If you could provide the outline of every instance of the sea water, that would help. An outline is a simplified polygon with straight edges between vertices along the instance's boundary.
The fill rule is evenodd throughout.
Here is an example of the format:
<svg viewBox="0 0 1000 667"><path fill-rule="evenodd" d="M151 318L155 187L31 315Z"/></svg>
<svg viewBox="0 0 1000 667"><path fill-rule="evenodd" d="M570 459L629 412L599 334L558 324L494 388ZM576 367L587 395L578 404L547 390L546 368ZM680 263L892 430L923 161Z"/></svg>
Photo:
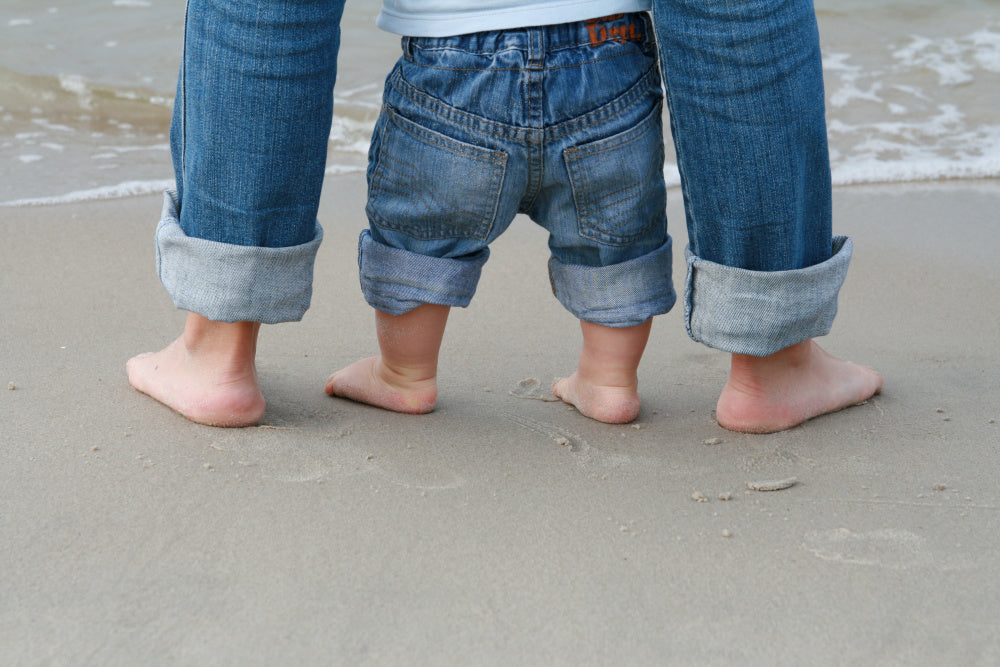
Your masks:
<svg viewBox="0 0 1000 667"><path fill-rule="evenodd" d="M172 183L168 129L183 35L184 1L180 0L4 0L0 7L0 206L17 206L126 196L160 191ZM822 42L833 180L840 185L884 182L1000 178L1000 0L816 0ZM364 170L369 137L378 112L384 77L399 53L399 38L379 31L373 23L379 7L376 0L348 0L345 15L327 170L330 178ZM676 186L677 172L668 153L667 179Z"/></svg>

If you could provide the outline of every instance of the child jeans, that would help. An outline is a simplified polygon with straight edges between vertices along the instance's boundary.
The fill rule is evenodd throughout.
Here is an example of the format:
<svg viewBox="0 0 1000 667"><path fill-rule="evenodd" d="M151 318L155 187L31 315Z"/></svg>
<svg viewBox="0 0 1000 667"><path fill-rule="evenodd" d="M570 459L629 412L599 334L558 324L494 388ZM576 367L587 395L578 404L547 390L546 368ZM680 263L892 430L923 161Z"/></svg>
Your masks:
<svg viewBox="0 0 1000 667"><path fill-rule="evenodd" d="M671 309L676 299L671 280L671 242L666 230L661 87L651 23L647 14L624 14L592 21L438 38L403 38L403 55L388 78L370 152L368 217L371 229L361 234L359 256L362 290L370 305L389 314L402 314L423 303L465 307L472 298L491 243L521 212L549 230L549 273L555 295L578 319L613 327L635 326Z"/></svg>

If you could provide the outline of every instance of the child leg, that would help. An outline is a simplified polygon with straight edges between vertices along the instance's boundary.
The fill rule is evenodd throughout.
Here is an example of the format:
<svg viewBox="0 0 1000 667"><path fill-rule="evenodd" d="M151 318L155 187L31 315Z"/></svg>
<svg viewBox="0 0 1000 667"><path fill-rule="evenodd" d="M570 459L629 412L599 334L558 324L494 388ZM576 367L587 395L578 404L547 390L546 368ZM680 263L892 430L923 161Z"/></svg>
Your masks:
<svg viewBox="0 0 1000 667"><path fill-rule="evenodd" d="M438 357L450 307L433 304L423 304L402 315L391 315L376 309L376 327L381 355L361 360L331 375L326 384L325 391L332 396L338 396L399 412L417 414L427 413L434 409L437 395L436 376Z"/></svg>
<svg viewBox="0 0 1000 667"><path fill-rule="evenodd" d="M562 400L574 406L583 414L596 420L608 423L629 423L637 417L640 409L640 401L637 390L637 369L650 334L652 319L633 327L617 328L581 321L583 340L578 369L572 376L557 381L551 390Z"/></svg>

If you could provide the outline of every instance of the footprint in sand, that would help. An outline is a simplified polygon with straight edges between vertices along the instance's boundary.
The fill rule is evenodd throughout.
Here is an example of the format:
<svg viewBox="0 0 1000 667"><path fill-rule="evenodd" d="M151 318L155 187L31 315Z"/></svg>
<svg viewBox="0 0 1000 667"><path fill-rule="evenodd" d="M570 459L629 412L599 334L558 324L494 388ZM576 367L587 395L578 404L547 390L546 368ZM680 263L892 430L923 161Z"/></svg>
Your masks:
<svg viewBox="0 0 1000 667"><path fill-rule="evenodd" d="M298 428L264 426L251 430L245 430L236 435L225 434L215 439L211 445L216 450L229 453L238 465L259 469L261 476L289 483L317 482L329 479L365 475L379 476L393 485L424 490L443 490L461 487L466 482L451 471L435 467L414 469L403 462L379 456L349 443L350 431L314 434L304 440L313 444L303 444L302 430Z"/></svg>
<svg viewBox="0 0 1000 667"><path fill-rule="evenodd" d="M556 402L561 400L556 396L547 388L543 389L540 381L535 378L527 378L520 381L515 388L509 391L509 395L519 398L538 400L546 402Z"/></svg>
<svg viewBox="0 0 1000 667"><path fill-rule="evenodd" d="M557 444L576 454L588 459L591 450L590 446L582 436L573 433L564 428L553 424L540 422L523 416L506 413L503 415L511 421L523 427L549 437Z"/></svg>
<svg viewBox="0 0 1000 667"><path fill-rule="evenodd" d="M874 566L894 570L905 570L913 568L935 567L948 570L963 567L956 558L938 557L929 549L925 538L910 531L902 529L884 529L865 532L853 532L845 527L822 531L811 531L805 534L802 547L822 560L862 566Z"/></svg>

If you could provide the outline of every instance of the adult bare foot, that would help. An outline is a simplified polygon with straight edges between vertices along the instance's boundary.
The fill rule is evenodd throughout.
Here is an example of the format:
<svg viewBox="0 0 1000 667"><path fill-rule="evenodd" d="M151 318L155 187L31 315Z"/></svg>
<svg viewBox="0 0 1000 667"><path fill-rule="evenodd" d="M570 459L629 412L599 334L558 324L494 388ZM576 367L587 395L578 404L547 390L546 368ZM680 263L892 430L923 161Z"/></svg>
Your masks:
<svg viewBox="0 0 1000 667"><path fill-rule="evenodd" d="M826 352L812 340L807 340L766 357L757 357L733 354L730 375L718 401L716 414L719 425L731 430L752 433L769 433L789 429L812 418L858 404L881 391L883 379L874 369L834 357Z"/></svg>
<svg viewBox="0 0 1000 667"><path fill-rule="evenodd" d="M435 376L415 378L389 368L383 361L381 355L361 360L331 375L325 386L325 390L329 395L346 398L397 412L413 414L424 414L432 411L436 405L437 389Z"/></svg>
<svg viewBox="0 0 1000 667"><path fill-rule="evenodd" d="M138 355L127 362L126 368L130 384L136 389L163 403L191 421L212 426L237 427L255 425L262 418L266 403L259 388L254 361L259 324L251 322L228 323L214 322L192 313L188 317L183 334L159 352Z"/></svg>
<svg viewBox="0 0 1000 667"><path fill-rule="evenodd" d="M605 423L622 424L631 422L638 416L640 409L640 401L636 385L625 387L596 385L583 380L578 372L569 377L558 380L552 387L552 392L563 401L577 408L577 410L586 416Z"/></svg>

